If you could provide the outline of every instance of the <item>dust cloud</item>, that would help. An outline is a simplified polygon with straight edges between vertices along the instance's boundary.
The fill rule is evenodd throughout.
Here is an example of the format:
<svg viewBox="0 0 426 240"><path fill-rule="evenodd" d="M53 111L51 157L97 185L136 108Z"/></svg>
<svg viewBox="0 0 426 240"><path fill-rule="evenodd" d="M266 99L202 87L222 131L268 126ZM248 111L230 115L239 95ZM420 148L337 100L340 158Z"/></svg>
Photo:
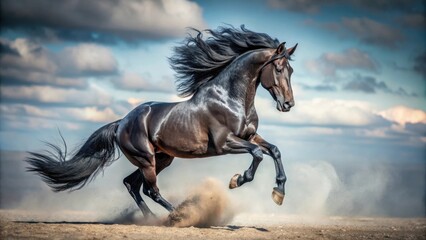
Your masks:
<svg viewBox="0 0 426 240"><path fill-rule="evenodd" d="M175 211L170 214L164 224L167 226L182 227L186 227L190 226L201 227L220 226L225 225L233 219L235 212L231 206L230 200L224 188L217 179L207 178L200 186L196 187L182 203L177 207Z"/></svg>
<svg viewBox="0 0 426 240"><path fill-rule="evenodd" d="M129 206L123 210L111 219L105 219L102 221L117 224L133 224L149 226L189 227L190 226L199 227L224 226L232 220L236 212L231 203L228 193L221 182L219 180L212 178L206 178L206 179L189 191L186 198L177 206L175 211L166 216L152 217L144 218L139 209Z"/></svg>
<svg viewBox="0 0 426 240"><path fill-rule="evenodd" d="M271 200L271 193L275 183L275 171L273 162L267 156L262 162L253 181L230 191L226 184L235 173L242 173L251 163L250 156L236 155L194 160L188 159L176 159L171 166L163 171L158 177L158 185L161 193L173 206L177 206L177 211L170 216L166 210L146 196L142 196L149 207L160 219L160 223L145 221L142 214L122 183L122 179L136 169L124 158L117 161L86 187L78 191L54 193L36 175L25 172L25 152L0 152L0 208L43 213L46 220L59 221L91 221L146 225L198 226L234 224L231 220L235 213L235 219L244 214L266 214L272 218L279 215L320 216L341 216L424 217L426 213L425 201L426 197L426 170L424 162L378 162L370 162L366 160L350 161L313 160L309 161L297 161L290 157L285 163L288 180L286 186L286 196L282 206L278 206ZM211 175L217 180L207 179Z"/></svg>

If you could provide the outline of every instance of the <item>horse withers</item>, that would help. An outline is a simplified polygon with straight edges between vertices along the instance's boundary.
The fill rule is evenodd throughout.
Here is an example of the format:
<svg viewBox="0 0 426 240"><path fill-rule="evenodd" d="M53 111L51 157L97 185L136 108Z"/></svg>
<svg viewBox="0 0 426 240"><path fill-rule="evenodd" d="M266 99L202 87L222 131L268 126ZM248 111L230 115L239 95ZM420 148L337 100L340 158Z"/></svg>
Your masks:
<svg viewBox="0 0 426 240"><path fill-rule="evenodd" d="M72 190L81 188L114 160L117 146L128 159L137 169L122 181L145 216L153 215L140 194L140 190L169 211L174 211L173 206L161 196L157 184L157 175L172 163L174 157L187 158L198 158L228 154L250 153L254 159L244 174L233 175L228 188L235 188L253 180L258 166L264 154L271 155L275 165L277 186L273 189L272 198L278 205L282 204L285 193L286 178L279 149L274 145L265 140L257 133L258 119L254 103L256 92L259 85L268 90L274 100L278 111L287 112L295 105L290 79L293 71L289 61L297 46L287 49L282 43L266 34L253 32L242 26L240 30L232 27L222 27L215 30L205 30L211 37L203 38L202 32L195 30L198 34L188 36L185 43L175 48L175 54L169 59L172 67L177 73L178 92L184 97L191 96L188 100L174 103L154 102L143 103L127 114L124 118L108 124L95 131L75 154L70 159L66 159L66 143L64 151L56 145L50 144L56 154L48 154L31 152L27 160L30 164L29 171L37 172L54 191Z"/></svg>

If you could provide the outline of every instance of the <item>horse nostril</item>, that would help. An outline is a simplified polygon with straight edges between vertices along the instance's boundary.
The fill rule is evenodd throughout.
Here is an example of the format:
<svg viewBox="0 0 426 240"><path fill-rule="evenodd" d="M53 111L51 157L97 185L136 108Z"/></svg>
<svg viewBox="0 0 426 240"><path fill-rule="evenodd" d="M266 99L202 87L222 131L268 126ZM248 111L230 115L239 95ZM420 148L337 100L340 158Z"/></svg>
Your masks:
<svg viewBox="0 0 426 240"><path fill-rule="evenodd" d="M295 105L294 101L286 101L284 104L285 108L288 109L294 106Z"/></svg>

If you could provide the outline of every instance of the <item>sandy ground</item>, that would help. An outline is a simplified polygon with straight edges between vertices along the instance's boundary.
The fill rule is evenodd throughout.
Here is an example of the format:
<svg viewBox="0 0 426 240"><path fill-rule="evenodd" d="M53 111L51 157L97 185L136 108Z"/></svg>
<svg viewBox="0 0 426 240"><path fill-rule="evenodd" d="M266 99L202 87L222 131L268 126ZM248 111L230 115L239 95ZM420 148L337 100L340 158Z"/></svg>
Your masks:
<svg viewBox="0 0 426 240"><path fill-rule="evenodd" d="M236 216L224 226L212 226L203 228L191 227L184 227L146 226L138 224L119 224L95 221L93 216L89 213L71 212L62 212L55 215L56 217L49 216L44 213L31 212L12 210L0 210L1 239L171 239L175 240L182 239L303 239L426 239L426 218L358 218L336 217L314 217L241 214ZM78 219L90 220L84 222Z"/></svg>

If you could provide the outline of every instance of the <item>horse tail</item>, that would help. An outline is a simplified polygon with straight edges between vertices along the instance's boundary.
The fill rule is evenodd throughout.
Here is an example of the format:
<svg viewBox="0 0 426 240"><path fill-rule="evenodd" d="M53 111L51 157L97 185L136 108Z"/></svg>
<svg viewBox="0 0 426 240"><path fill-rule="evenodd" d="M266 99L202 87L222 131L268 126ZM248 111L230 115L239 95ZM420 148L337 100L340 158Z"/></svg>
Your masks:
<svg viewBox="0 0 426 240"><path fill-rule="evenodd" d="M64 151L56 145L49 143L45 143L54 151L46 151L43 153L29 152L30 156L25 160L31 165L27 171L35 172L43 178L41 179L45 182L56 192L68 190L78 190L85 186L88 182L92 181L101 170L119 158L116 154L115 137L115 133L120 120L118 120L102 127L95 131L69 160L66 160L67 150L67 146L65 141L60 133L64 146Z"/></svg>

